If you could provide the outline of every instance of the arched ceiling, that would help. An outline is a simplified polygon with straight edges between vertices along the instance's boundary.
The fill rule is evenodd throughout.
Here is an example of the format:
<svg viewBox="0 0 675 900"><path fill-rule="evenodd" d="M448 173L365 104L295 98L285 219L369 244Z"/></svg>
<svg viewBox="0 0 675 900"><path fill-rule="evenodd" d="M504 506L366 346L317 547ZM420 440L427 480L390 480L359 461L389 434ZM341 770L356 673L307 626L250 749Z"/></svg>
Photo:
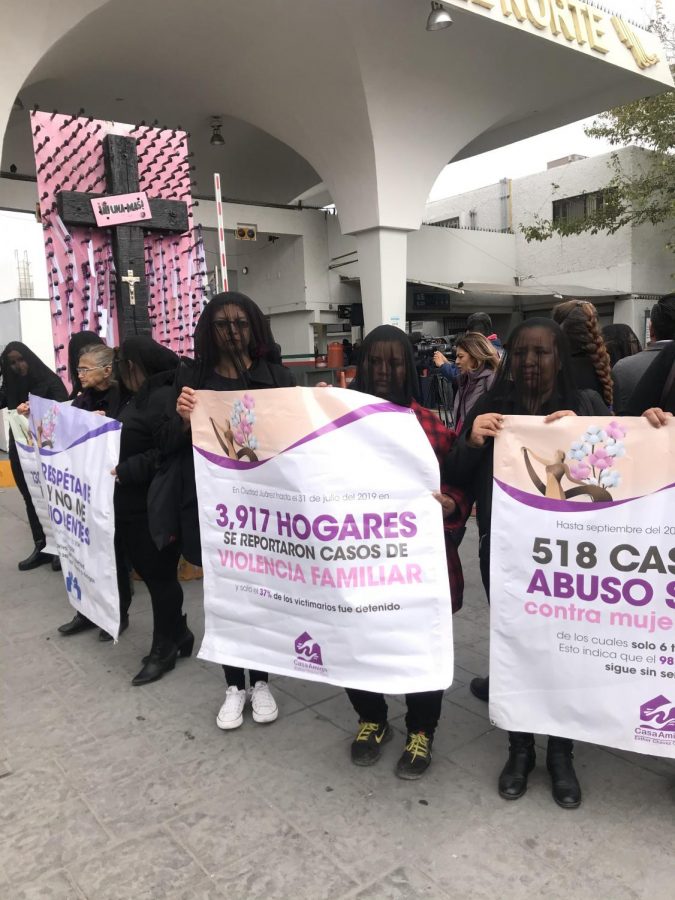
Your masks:
<svg viewBox="0 0 675 900"><path fill-rule="evenodd" d="M345 232L377 227L418 228L429 188L447 161L501 145L665 88L638 72L475 13L466 3L453 6L454 27L442 32L425 32L428 0L109 0L6 0L13 40L0 33L0 76L7 76L0 88L0 132L8 93L15 84L24 104L75 112L82 106L91 116L183 126L192 133L199 193L210 194L211 171L220 170L227 196L285 202L323 181L337 205ZM3 151L2 167L30 171L30 150L26 111L12 113ZM209 116L223 114L226 148L210 148Z"/></svg>

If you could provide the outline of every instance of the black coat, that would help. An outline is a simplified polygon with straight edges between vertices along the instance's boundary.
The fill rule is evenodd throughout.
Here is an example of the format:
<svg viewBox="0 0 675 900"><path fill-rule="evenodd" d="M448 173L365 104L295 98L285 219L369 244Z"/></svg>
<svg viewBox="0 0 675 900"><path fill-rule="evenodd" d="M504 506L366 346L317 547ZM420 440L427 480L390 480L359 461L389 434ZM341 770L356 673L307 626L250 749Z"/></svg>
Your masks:
<svg viewBox="0 0 675 900"><path fill-rule="evenodd" d="M151 534L159 550L176 540L180 542L182 555L191 563L201 566L201 550L191 433L175 410L177 399L183 387L213 390L253 390L295 386L296 382L292 372L283 366L260 359L255 361L248 371L246 380L226 379L214 372L202 374L197 365L190 360L183 360L177 372L172 399L172 411L167 415L161 428L160 445L166 458L152 484L148 499L148 515Z"/></svg>
<svg viewBox="0 0 675 900"><path fill-rule="evenodd" d="M167 418L175 408L175 392L172 384L165 384L143 393L141 401L137 394L121 409L117 417L122 424L119 461L117 467L118 482L115 489L115 512L118 519L128 519L147 515L147 496L150 485L162 462L162 453L159 447L161 432Z"/></svg>
<svg viewBox="0 0 675 900"><path fill-rule="evenodd" d="M493 482L493 462L494 440L489 438L481 448L473 448L466 442L476 417L486 413L514 414L516 407L515 399L507 397L501 398L497 403L492 395L488 394L480 398L470 412L462 432L445 461L442 480L448 484L463 488L467 493L472 493L476 500L476 517L480 536L488 535L490 531ZM570 407L579 415L609 415L609 410L599 395L594 391L578 391L575 403ZM550 408L544 409L543 414L549 414L563 407L553 403Z"/></svg>

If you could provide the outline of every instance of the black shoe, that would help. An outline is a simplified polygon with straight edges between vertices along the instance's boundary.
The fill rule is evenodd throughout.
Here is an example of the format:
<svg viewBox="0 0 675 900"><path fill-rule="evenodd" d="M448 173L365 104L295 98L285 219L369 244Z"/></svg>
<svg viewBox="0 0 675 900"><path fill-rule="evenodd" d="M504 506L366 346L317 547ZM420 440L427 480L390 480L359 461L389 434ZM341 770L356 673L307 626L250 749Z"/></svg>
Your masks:
<svg viewBox="0 0 675 900"><path fill-rule="evenodd" d="M408 732L406 747L396 766L395 772L398 777L407 780L415 780L421 777L431 764L431 756L432 739L424 732Z"/></svg>
<svg viewBox="0 0 675 900"><path fill-rule="evenodd" d="M73 619L58 628L58 632L66 636L70 636L96 627L94 623L89 620L79 612L77 612Z"/></svg>
<svg viewBox="0 0 675 900"><path fill-rule="evenodd" d="M142 669L132 680L132 685L137 686L144 685L160 679L165 673L174 669L178 653L178 649L173 641L156 636L153 640L152 649Z"/></svg>
<svg viewBox="0 0 675 900"><path fill-rule="evenodd" d="M485 702L489 702L489 676L483 678L477 677L472 680L469 685L471 693L477 698Z"/></svg>
<svg viewBox="0 0 675 900"><path fill-rule="evenodd" d="M505 800L516 800L523 796L527 790L528 776L535 766L535 754L534 743L515 742L511 740L509 750L509 757L499 777L498 787L499 795Z"/></svg>
<svg viewBox="0 0 675 900"><path fill-rule="evenodd" d="M54 555L51 559L51 567L52 571L58 572L62 571L62 567L59 555Z"/></svg>
<svg viewBox="0 0 675 900"><path fill-rule="evenodd" d="M187 626L186 615L181 615L181 621L174 637L174 642L178 650L178 655L183 658L191 657L194 645L194 635ZM146 656L142 659L143 665L148 662L150 656Z"/></svg>
<svg viewBox="0 0 675 900"><path fill-rule="evenodd" d="M27 558L18 563L18 569L21 571L27 571L51 562L52 556L44 552L46 541L41 541L36 543L32 552Z"/></svg>
<svg viewBox="0 0 675 900"><path fill-rule="evenodd" d="M568 746L562 747L549 744L547 755L547 768L551 776L552 786L552 794L555 801L560 807L567 809L576 809L581 803L582 798L581 789L573 765L573 755L571 741Z"/></svg>
<svg viewBox="0 0 675 900"><path fill-rule="evenodd" d="M351 759L354 764L362 766L370 766L377 762L381 754L381 746L392 738L393 733L388 723L360 722L359 730L351 746Z"/></svg>
<svg viewBox="0 0 675 900"><path fill-rule="evenodd" d="M100 628L99 635L99 641L104 642L109 642L113 641L112 635ZM119 631L119 635L126 631L129 625L129 621L128 617L124 617L126 618L121 619Z"/></svg>

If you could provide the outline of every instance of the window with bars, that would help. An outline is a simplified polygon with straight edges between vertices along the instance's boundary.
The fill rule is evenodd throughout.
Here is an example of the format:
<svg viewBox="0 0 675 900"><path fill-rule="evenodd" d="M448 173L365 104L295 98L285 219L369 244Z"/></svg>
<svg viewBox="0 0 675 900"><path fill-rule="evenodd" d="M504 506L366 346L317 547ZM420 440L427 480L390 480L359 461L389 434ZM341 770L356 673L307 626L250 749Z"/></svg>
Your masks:
<svg viewBox="0 0 675 900"><path fill-rule="evenodd" d="M602 190L553 201L553 211L552 218L554 223L571 223L589 218L603 209L605 202L605 192Z"/></svg>

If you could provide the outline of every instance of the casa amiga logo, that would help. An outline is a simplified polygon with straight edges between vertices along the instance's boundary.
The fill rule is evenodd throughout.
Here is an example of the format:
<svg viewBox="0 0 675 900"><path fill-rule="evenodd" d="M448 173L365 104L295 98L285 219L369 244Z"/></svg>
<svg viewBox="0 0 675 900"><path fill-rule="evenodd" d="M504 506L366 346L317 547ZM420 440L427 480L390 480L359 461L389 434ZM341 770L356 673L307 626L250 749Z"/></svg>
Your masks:
<svg viewBox="0 0 675 900"><path fill-rule="evenodd" d="M675 744L675 705L670 699L662 694L640 705L640 725L635 729L636 740L658 743Z"/></svg>
<svg viewBox="0 0 675 900"><path fill-rule="evenodd" d="M325 674L327 671L323 664L322 652L319 643L315 641L309 633L306 631L295 639L295 653L294 666L305 671L314 672Z"/></svg>

